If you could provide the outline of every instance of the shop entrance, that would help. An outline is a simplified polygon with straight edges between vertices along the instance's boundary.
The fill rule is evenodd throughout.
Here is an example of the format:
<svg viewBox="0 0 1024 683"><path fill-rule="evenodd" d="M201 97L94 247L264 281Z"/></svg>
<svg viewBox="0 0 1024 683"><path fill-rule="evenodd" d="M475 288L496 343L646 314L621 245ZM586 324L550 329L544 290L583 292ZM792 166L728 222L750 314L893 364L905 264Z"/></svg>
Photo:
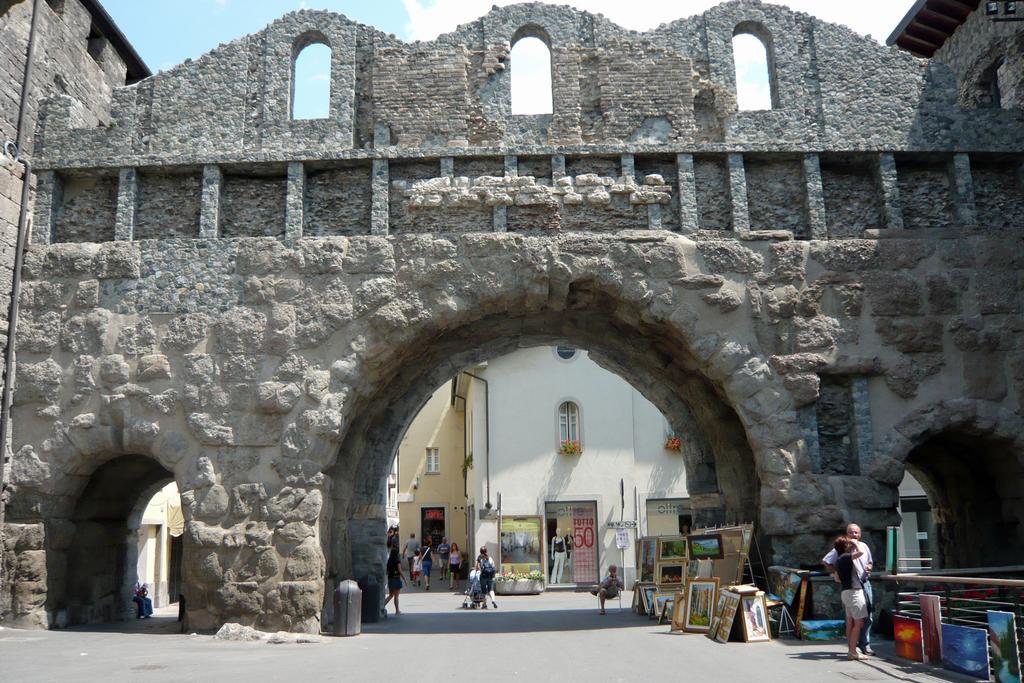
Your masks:
<svg viewBox="0 0 1024 683"><path fill-rule="evenodd" d="M568 502L548 502L545 506L545 519L547 546L547 576L549 585L595 584L598 580L599 559L598 551L597 502L572 501Z"/></svg>
<svg viewBox="0 0 1024 683"><path fill-rule="evenodd" d="M445 507L423 507L421 510L421 542L429 538L432 547L437 547L446 535L445 520Z"/></svg>

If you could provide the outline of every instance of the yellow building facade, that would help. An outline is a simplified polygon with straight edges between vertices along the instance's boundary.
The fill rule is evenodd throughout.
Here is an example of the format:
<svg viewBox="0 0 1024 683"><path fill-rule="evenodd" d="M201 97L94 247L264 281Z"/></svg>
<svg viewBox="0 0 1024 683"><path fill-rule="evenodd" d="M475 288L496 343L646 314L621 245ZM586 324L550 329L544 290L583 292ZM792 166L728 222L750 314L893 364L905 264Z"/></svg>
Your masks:
<svg viewBox="0 0 1024 683"><path fill-rule="evenodd" d="M399 447L397 473L398 489L399 527L403 546L412 533L420 542L429 535L435 545L445 536L465 551L469 540L467 533L467 502L464 466L467 460L465 398L453 390L453 383L449 381L435 391L424 405L404 436Z"/></svg>

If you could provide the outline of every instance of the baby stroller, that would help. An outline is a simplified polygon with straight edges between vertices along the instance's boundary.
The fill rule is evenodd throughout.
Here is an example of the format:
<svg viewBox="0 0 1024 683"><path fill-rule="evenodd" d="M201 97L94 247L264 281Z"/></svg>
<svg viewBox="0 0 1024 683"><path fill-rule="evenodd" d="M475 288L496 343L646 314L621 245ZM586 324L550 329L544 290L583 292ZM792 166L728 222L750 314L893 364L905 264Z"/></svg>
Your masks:
<svg viewBox="0 0 1024 683"><path fill-rule="evenodd" d="M462 607L466 609L481 607L486 608L486 595L481 591L480 570L474 568L469 572L468 583L464 596Z"/></svg>

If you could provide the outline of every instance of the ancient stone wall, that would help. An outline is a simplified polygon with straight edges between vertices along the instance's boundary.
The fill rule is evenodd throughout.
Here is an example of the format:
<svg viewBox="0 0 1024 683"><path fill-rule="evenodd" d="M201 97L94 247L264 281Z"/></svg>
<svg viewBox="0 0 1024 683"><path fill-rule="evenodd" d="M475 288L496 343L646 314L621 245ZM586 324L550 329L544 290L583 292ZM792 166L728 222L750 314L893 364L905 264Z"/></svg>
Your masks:
<svg viewBox="0 0 1024 683"><path fill-rule="evenodd" d="M47 0L38 3L40 10L37 32L33 75L28 87L28 103L19 158L31 160L36 150L36 129L44 98L60 94L74 97L81 105L82 122L89 126L106 125L110 120L110 106L113 90L126 82L126 66L120 54L100 35L92 31L94 18L78 0ZM0 4L0 141L14 143L18 137L18 124L32 16L33 0L14 0ZM14 148L6 146L0 154L0 359L6 353L11 286L18 227L21 210L24 167L9 155ZM34 545L41 537L33 536L31 541L22 540L19 531L7 545L30 548L25 556L27 567L32 553L42 553L42 549ZM8 611L7 605L18 596L5 589L0 594L0 611ZM30 208L34 202L36 181L31 177ZM5 567L3 578L10 576ZM27 574L35 576L34 568Z"/></svg>
<svg viewBox="0 0 1024 683"><path fill-rule="evenodd" d="M964 107L975 109L1003 108L1024 109L1024 23L995 21L985 14L984 3L979 3L979 7L960 25L933 56L933 62L948 65L956 76L959 100ZM1001 91L1001 103L994 102L992 98L993 82Z"/></svg>
<svg viewBox="0 0 1024 683"><path fill-rule="evenodd" d="M569 7L506 6L431 43L407 45L330 13L305 11L115 94L114 127L90 128L72 97L48 101L33 242L28 255L15 420L12 525L33 551L41 534L49 568L75 563L67 530L91 522L83 494L100 466L123 454L150 458L177 480L185 507L186 596L190 628L214 628L227 620L300 631L320 628L325 593L334 581L381 571L385 478L399 438L426 395L460 369L523 344L573 343L644 392L675 425L695 425L701 461L689 464L699 519L710 522L756 520L772 562L814 564L828 535L855 518L870 532L896 522L897 485L921 442L954 429L999 445L1001 479L1021 468L1021 214L1024 111L1000 110L981 123L958 103L954 74L785 8L742 0L639 36ZM534 34L551 46L555 100L551 116L515 117L510 114L507 66L513 41ZM289 76L295 47L322 41L332 47L331 117L312 121L289 120ZM770 111L736 112L731 40L735 31L754 32L769 42L777 105ZM20 623L58 622L81 608L60 572L40 578L28 570L17 575ZM998 508L1008 535L1024 543L1024 507L1005 490Z"/></svg>

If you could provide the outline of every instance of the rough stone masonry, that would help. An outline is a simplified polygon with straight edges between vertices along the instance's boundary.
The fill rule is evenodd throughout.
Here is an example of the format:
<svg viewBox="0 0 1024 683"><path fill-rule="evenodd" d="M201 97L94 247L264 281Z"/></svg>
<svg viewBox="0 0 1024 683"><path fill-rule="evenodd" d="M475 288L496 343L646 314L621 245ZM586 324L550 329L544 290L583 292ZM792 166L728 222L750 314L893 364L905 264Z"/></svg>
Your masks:
<svg viewBox="0 0 1024 683"><path fill-rule="evenodd" d="M935 504L949 546L978 548L970 557L949 554L948 564L1017 561L1023 546L1024 320L1021 316L1024 108L965 109L952 71L786 8L739 0L640 34L566 7L529 4L501 8L432 42L406 44L333 13L300 10L200 58L115 91L110 125L88 127L80 104L66 95L47 100L37 141L38 192L18 336L11 492L4 537L13 624L44 626L116 618L130 608L124 545L147 491L174 479L185 503L185 595L189 629L213 629L230 620L266 630L318 631L333 583L383 570L384 480L399 439L426 395L464 366L525 344L572 342L632 383L696 441L702 456L689 464L698 524L755 519L770 562L816 563L825 537L851 518L876 534L897 520L898 485L907 467L935 486ZM550 116L510 114L510 45L523 36L540 37L551 50L554 103ZM293 120L289 112L296 53L314 42L331 47L330 114L323 120ZM768 46L774 107L767 111L736 111L732 37L753 33ZM971 513L941 517L973 494Z"/></svg>

